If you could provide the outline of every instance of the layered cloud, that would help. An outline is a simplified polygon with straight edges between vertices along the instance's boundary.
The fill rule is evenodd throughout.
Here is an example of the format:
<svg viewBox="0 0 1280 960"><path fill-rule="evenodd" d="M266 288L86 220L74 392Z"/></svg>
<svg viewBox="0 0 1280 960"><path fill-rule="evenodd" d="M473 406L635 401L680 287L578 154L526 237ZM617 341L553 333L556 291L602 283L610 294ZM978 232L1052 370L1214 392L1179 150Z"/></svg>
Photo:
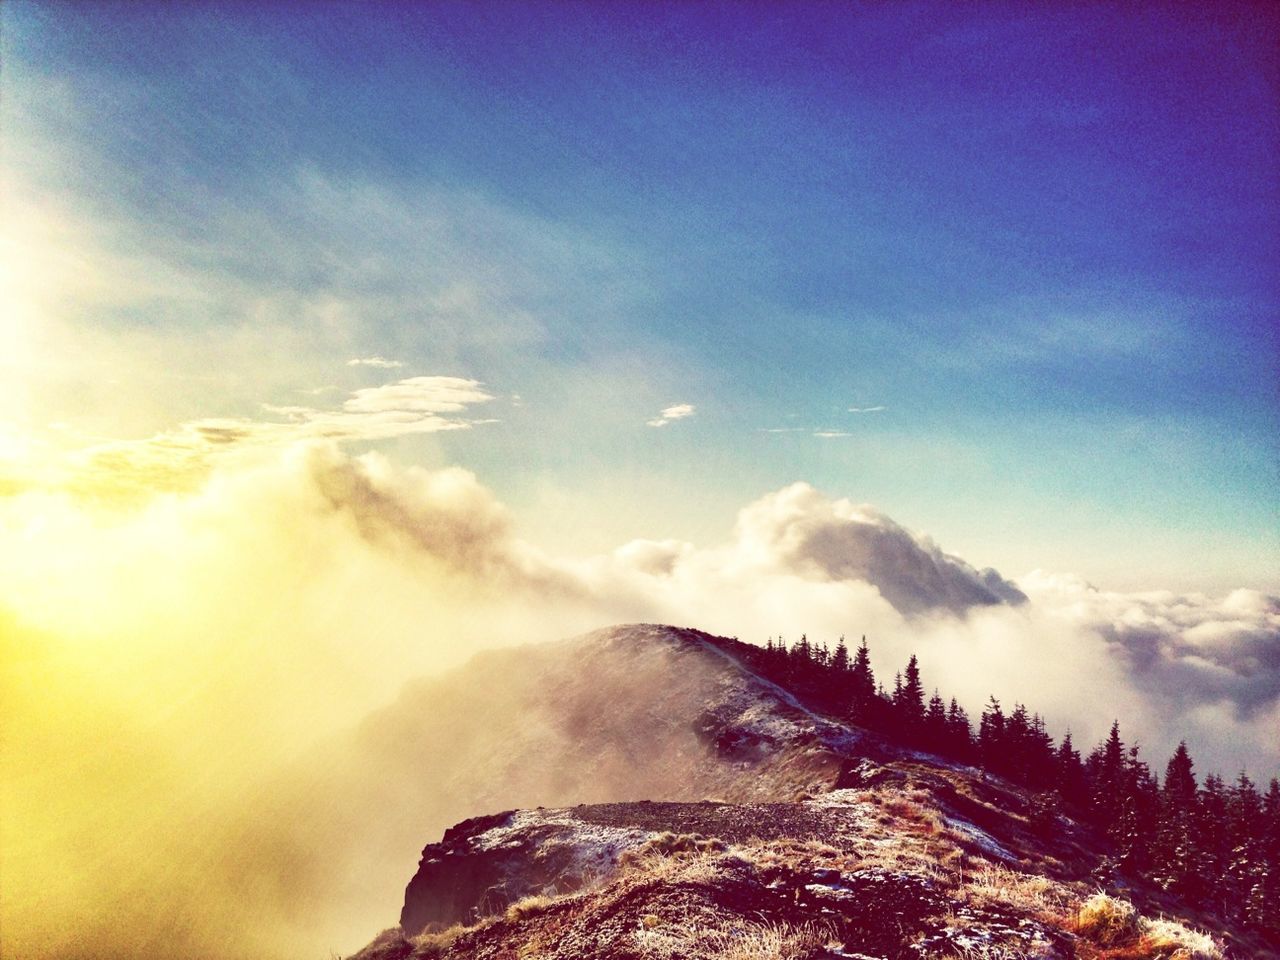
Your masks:
<svg viewBox="0 0 1280 960"><path fill-rule="evenodd" d="M471 407L494 399L477 380L446 376L418 376L379 386L357 389L337 408L264 405L265 418L231 417L197 419L149 438L94 444L66 459L40 480L83 493L111 496L137 496L160 490L187 490L204 478L215 461L264 449L280 449L307 440L341 442L381 440L410 435L464 429L493 421L462 416Z"/></svg>

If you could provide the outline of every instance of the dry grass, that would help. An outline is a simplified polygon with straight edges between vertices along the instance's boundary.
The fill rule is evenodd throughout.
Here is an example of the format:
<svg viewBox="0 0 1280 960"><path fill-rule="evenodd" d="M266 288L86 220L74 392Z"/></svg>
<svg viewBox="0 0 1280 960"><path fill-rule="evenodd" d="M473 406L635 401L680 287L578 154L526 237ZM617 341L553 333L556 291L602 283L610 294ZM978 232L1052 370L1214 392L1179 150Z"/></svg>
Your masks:
<svg viewBox="0 0 1280 960"><path fill-rule="evenodd" d="M932 800L929 793L920 789L909 789L905 791L892 787L881 787L859 792L859 799L878 809L872 817L879 826L899 829L905 826L908 836L944 840L957 846L962 845L966 838L951 828L942 812Z"/></svg>
<svg viewBox="0 0 1280 960"><path fill-rule="evenodd" d="M517 922L543 913L561 897L538 894L525 897L509 906L505 912L505 916L508 921Z"/></svg>
<svg viewBox="0 0 1280 960"><path fill-rule="evenodd" d="M472 928L466 927L460 924L455 924L441 931L425 932L413 938L411 942L414 948L413 956L427 958L439 956L446 952L458 937Z"/></svg>
<svg viewBox="0 0 1280 960"><path fill-rule="evenodd" d="M1112 946L1134 941L1141 934L1140 919L1136 909L1131 903L1100 892L1090 897L1079 909L1076 920L1076 931L1100 946Z"/></svg>
<svg viewBox="0 0 1280 960"><path fill-rule="evenodd" d="M880 869L897 873L909 873L922 876L944 888L951 888L958 880L964 853L943 837L897 836L890 838L850 837L843 849L818 841L780 840L735 847L734 851L758 867L781 865L795 869L828 868L849 871L861 869Z"/></svg>
<svg viewBox="0 0 1280 960"><path fill-rule="evenodd" d="M647 881L666 883L706 883L716 879L724 862L724 854L705 852L666 854L659 851L648 851L636 850L624 855L619 862L624 874Z"/></svg>
<svg viewBox="0 0 1280 960"><path fill-rule="evenodd" d="M1143 939L1147 940L1155 950L1166 951L1155 955L1168 956L1170 960L1219 960L1224 955L1221 945L1210 935L1187 927L1178 922L1166 919L1143 920L1145 929Z"/></svg>
<svg viewBox="0 0 1280 960"><path fill-rule="evenodd" d="M939 958L939 960L1047 960L1058 955L1047 951L1052 948L1022 947L994 944L983 944L962 948L958 951Z"/></svg>
<svg viewBox="0 0 1280 960"><path fill-rule="evenodd" d="M717 838L710 838L697 834L676 834L672 832L665 832L654 837L633 851L624 851L623 858L633 853L642 856L653 854L671 855L685 853L711 853L727 851L727 845Z"/></svg>
<svg viewBox="0 0 1280 960"><path fill-rule="evenodd" d="M796 927L780 924L755 924L727 930L674 929L664 925L645 925L634 935L635 943L641 955L652 960L778 960L801 960L830 942L830 931L821 926L809 925Z"/></svg>
<svg viewBox="0 0 1280 960"><path fill-rule="evenodd" d="M859 859L850 852L845 852L827 843L811 839L801 840L786 838L736 847L736 851L758 867L783 866L794 868L804 868L819 867L837 869L854 869Z"/></svg>
<svg viewBox="0 0 1280 960"><path fill-rule="evenodd" d="M1079 955L1096 960L1222 960L1223 949L1213 937L1170 919L1149 919L1141 917L1131 903L1098 892L1082 905L1076 919L1076 932L1089 941L1090 949L1082 950Z"/></svg>
<svg viewBox="0 0 1280 960"><path fill-rule="evenodd" d="M976 905L997 905L1010 906L1022 913L1062 927L1067 927L1076 911L1081 897L1068 887L1048 877L1037 874L1026 873L995 864L984 863L964 878L962 893L965 898Z"/></svg>

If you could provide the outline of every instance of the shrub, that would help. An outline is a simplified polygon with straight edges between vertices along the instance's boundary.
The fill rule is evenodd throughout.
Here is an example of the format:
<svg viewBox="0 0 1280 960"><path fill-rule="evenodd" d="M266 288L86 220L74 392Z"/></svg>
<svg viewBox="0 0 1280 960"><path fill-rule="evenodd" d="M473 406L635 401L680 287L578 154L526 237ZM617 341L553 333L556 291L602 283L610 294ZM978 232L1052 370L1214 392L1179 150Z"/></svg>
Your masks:
<svg viewBox="0 0 1280 960"><path fill-rule="evenodd" d="M1131 903L1099 892L1088 899L1079 910L1076 927L1080 934L1101 945L1116 945L1136 939L1141 931L1137 911Z"/></svg>
<svg viewBox="0 0 1280 960"><path fill-rule="evenodd" d="M525 897L509 906L506 911L506 919L510 921L515 922L543 913L557 898L545 895L532 895Z"/></svg>
<svg viewBox="0 0 1280 960"><path fill-rule="evenodd" d="M431 932L425 932L413 938L411 942L414 946L413 957L418 958L427 958L439 956L448 950L452 943L469 928L456 924L444 930Z"/></svg>
<svg viewBox="0 0 1280 960"><path fill-rule="evenodd" d="M1178 922L1166 919L1143 920L1144 933L1141 940L1153 949L1153 956L1167 957L1171 960L1219 960L1223 955L1222 947L1209 935L1189 928Z"/></svg>
<svg viewBox="0 0 1280 960"><path fill-rule="evenodd" d="M1077 921L1077 932L1104 948L1097 956L1121 960L1221 960L1223 953L1221 946L1211 936L1169 919L1148 919L1139 916L1133 905L1099 892L1092 897L1081 907Z"/></svg>

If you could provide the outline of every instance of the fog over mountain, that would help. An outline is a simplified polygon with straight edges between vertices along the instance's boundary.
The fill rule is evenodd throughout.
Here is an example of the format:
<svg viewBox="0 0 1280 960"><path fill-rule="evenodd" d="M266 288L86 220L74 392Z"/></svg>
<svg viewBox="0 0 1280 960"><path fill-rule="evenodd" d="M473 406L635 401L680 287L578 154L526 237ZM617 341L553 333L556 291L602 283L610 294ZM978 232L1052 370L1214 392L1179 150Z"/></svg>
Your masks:
<svg viewBox="0 0 1280 960"><path fill-rule="evenodd" d="M456 737L444 728L417 742L424 769L393 763L366 777L379 752L331 752L344 738L373 736L394 714L370 712L434 689L412 678L437 673L487 648L555 639L607 623L639 620L694 625L758 644L776 634L825 640L868 635L882 681L916 652L928 683L956 693L974 713L988 694L1032 705L1059 735L1070 726L1080 744L1098 741L1114 715L1157 764L1184 735L1202 768L1270 775L1278 758L1280 607L1276 598L1245 589L1223 596L1110 593L1072 576L1039 572L1017 578L977 569L874 510L795 483L746 505L723 544L638 540L596 557L553 556L518 537L518 520L467 470L402 469L380 455L348 456L333 446L309 443L259 465L221 467L192 493L163 496L126 509L93 507L66 494L28 493L8 498L1 507L5 537L29 548L0 552L0 599L5 613L6 837L9 863L44 878L45 886L5 892L8 912L70 952L61 925L111 935L124 953L163 955L172 934L151 925L159 904L202 902L192 941L247 947L233 929L246 877L277 918L254 928L251 950L269 956L311 923L305 890L331 889L332 873L314 854L386 807L397 794L420 797L422 818L367 845L339 874L383 892L411 852L396 845L479 805L616 799L632 792L579 750L549 754L539 729L588 730L596 720L562 715L568 700L503 706L499 691L459 677L433 695L489 702L496 730L523 729L542 787L524 792L503 774L489 797L432 773ZM304 757L327 758L344 785L331 791L281 787ZM322 929L369 932L371 917L334 908ZM112 555L106 570L87 558ZM245 842L247 801L253 842Z"/></svg>

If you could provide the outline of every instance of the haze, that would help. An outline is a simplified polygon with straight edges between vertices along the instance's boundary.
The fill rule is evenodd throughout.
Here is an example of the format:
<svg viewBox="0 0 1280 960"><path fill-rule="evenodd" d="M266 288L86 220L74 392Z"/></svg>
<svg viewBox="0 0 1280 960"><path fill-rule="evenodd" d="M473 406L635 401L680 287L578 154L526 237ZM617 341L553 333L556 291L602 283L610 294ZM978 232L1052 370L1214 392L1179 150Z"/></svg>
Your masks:
<svg viewBox="0 0 1280 960"><path fill-rule="evenodd" d="M0 8L0 175L4 187L0 330L0 688L4 954L28 956L296 956L352 948L387 920L332 886L356 852L319 860L295 842L299 822L318 849L347 842L327 814L339 800L288 787L419 677L447 678L476 652L631 621L685 624L742 639L869 637L882 677L917 653L927 678L977 709L989 694L1042 711L1053 730L1092 744L1116 716L1155 764L1185 738L1201 769L1269 777L1280 767L1280 363L1280 202L1275 11L1260 5L1114 7L788 6L500 5L7 4ZM365 856L359 868L394 890L405 865ZM426 770L399 770L382 791L420 789Z"/></svg>

